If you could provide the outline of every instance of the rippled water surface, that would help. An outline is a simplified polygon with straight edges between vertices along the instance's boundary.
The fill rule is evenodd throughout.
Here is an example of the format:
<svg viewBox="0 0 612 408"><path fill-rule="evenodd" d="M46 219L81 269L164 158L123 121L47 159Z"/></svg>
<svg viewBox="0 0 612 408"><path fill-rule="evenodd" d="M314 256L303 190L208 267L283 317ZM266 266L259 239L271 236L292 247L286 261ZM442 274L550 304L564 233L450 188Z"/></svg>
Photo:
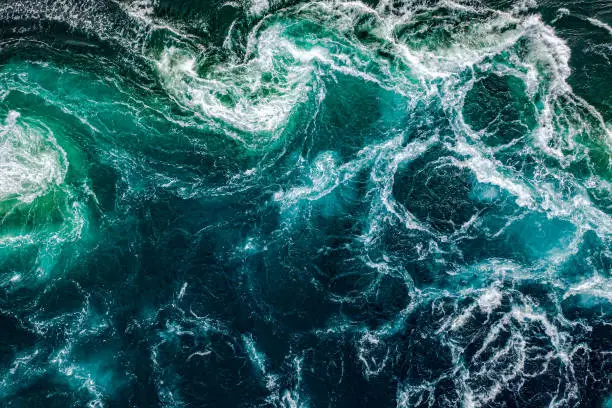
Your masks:
<svg viewBox="0 0 612 408"><path fill-rule="evenodd" d="M455 0L306 1L294 0L0 0L0 407L612 407L612 5L604 0Z"/></svg>

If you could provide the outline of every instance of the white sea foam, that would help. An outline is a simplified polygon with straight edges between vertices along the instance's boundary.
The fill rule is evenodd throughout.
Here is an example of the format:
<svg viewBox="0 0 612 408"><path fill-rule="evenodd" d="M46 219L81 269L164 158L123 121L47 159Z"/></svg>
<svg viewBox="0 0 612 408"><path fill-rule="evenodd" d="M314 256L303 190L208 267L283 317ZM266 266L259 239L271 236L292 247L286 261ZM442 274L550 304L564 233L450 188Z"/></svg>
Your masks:
<svg viewBox="0 0 612 408"><path fill-rule="evenodd" d="M269 135L267 141L275 138L274 132L286 123L292 111L299 102L306 100L313 68L312 61L325 59L325 51L317 48L308 51L300 50L282 36L281 28L277 26L264 30L255 41L256 57L245 64L218 66L211 73L201 77L197 72L196 56L192 53L174 48L169 48L163 53L157 66L164 84L180 103L196 111L206 120L216 120L238 131L256 133L265 133ZM253 141L245 140L246 144L257 147L262 141L257 139Z"/></svg>
<svg viewBox="0 0 612 408"><path fill-rule="evenodd" d="M612 36L612 27L605 23L599 20L594 18L589 17L585 19L595 26L603 29L606 31Z"/></svg>
<svg viewBox="0 0 612 408"><path fill-rule="evenodd" d="M80 239L88 223L86 205L80 202L72 188L64 183L68 171L69 163L67 154L58 143L52 130L38 119L32 118L22 118L17 111L9 111L3 125L0 125L0 202L3 211L1 221L4 227L0 234L0 248L16 251L24 247L38 247L38 255L31 259L33 274L38 278L45 277L54 267L63 244ZM53 193L53 210L61 214L61 218L54 223L38 223L38 212L50 210L39 206L41 197ZM18 222L19 227L15 227L14 213L25 204L29 210L21 215L37 222L33 228L23 219ZM24 277L24 281L28 281L29 275Z"/></svg>
<svg viewBox="0 0 612 408"><path fill-rule="evenodd" d="M0 202L10 200L18 200L25 203L29 203L49 191L55 185L60 185L63 181L68 168L68 160L65 152L56 141L51 130L41 125L31 126L19 119L19 113L15 111L9 111L4 126L0 125Z"/></svg>
<svg viewBox="0 0 612 408"><path fill-rule="evenodd" d="M279 380L281 376L270 372L269 364L265 354L258 349L252 335L245 335L241 337L248 357L256 370L265 380L267 389L270 393L266 399L270 404L287 408L300 407L304 408L308 407L307 400L300 395L300 390L302 379L302 358L295 356L292 360L292 364L295 370L295 377L296 381L294 386L290 388L282 388Z"/></svg>
<svg viewBox="0 0 612 408"><path fill-rule="evenodd" d="M252 0L250 6L248 10L248 12L251 17L260 17L265 13L267 12L270 6L270 4L269 0Z"/></svg>
<svg viewBox="0 0 612 408"><path fill-rule="evenodd" d="M0 10L0 16L10 21L51 21L66 24L70 30L87 33L95 37L113 42L134 51L141 51L144 44L150 41L151 27L145 24L141 24L136 21L126 21L125 16L110 11L106 4L93 0L69 1L71 0L43 1L21 0L21 1L6 3ZM144 4L146 0L138 1Z"/></svg>
<svg viewBox="0 0 612 408"><path fill-rule="evenodd" d="M495 287L491 287L484 292L478 299L478 304L481 310L486 313L491 313L495 309L500 306L502 298L501 292Z"/></svg>
<svg viewBox="0 0 612 408"><path fill-rule="evenodd" d="M609 302L612 302L612 279L606 278L597 274L596 276L586 279L570 287L563 296L566 298L576 294L597 298L604 299Z"/></svg>
<svg viewBox="0 0 612 408"><path fill-rule="evenodd" d="M388 348L379 337L372 333L365 333L358 342L358 357L364 368L364 376L369 379L378 375L384 370L390 358L390 353Z"/></svg>

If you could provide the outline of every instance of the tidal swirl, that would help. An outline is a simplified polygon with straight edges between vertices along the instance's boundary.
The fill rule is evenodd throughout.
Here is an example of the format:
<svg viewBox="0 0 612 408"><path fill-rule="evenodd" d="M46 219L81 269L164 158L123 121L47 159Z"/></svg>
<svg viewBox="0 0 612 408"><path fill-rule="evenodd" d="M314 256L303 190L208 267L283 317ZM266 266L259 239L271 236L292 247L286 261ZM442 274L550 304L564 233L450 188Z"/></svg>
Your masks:
<svg viewBox="0 0 612 408"><path fill-rule="evenodd" d="M321 0L0 0L0 407L612 407L612 5L606 0Z"/></svg>

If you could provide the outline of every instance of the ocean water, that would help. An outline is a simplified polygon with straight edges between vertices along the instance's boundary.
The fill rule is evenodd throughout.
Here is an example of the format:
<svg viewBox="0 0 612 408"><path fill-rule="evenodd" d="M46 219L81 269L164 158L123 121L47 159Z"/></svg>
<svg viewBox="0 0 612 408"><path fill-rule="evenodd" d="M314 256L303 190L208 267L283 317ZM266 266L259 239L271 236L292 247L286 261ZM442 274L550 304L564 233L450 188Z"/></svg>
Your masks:
<svg viewBox="0 0 612 408"><path fill-rule="evenodd" d="M352 1L248 0L0 0L0 407L612 407L612 4L602 0L374 0Z"/></svg>

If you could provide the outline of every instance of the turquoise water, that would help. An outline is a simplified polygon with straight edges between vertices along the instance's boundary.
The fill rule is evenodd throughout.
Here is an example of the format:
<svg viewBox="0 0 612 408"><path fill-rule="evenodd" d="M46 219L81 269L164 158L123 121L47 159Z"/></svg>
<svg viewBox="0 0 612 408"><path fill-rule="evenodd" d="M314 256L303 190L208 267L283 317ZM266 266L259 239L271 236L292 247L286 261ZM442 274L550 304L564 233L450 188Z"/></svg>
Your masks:
<svg viewBox="0 0 612 408"><path fill-rule="evenodd" d="M609 407L612 396L612 125L612 7L605 1L372 1L356 2L255 0L239 2L68 0L0 1L0 406L13 407Z"/></svg>

